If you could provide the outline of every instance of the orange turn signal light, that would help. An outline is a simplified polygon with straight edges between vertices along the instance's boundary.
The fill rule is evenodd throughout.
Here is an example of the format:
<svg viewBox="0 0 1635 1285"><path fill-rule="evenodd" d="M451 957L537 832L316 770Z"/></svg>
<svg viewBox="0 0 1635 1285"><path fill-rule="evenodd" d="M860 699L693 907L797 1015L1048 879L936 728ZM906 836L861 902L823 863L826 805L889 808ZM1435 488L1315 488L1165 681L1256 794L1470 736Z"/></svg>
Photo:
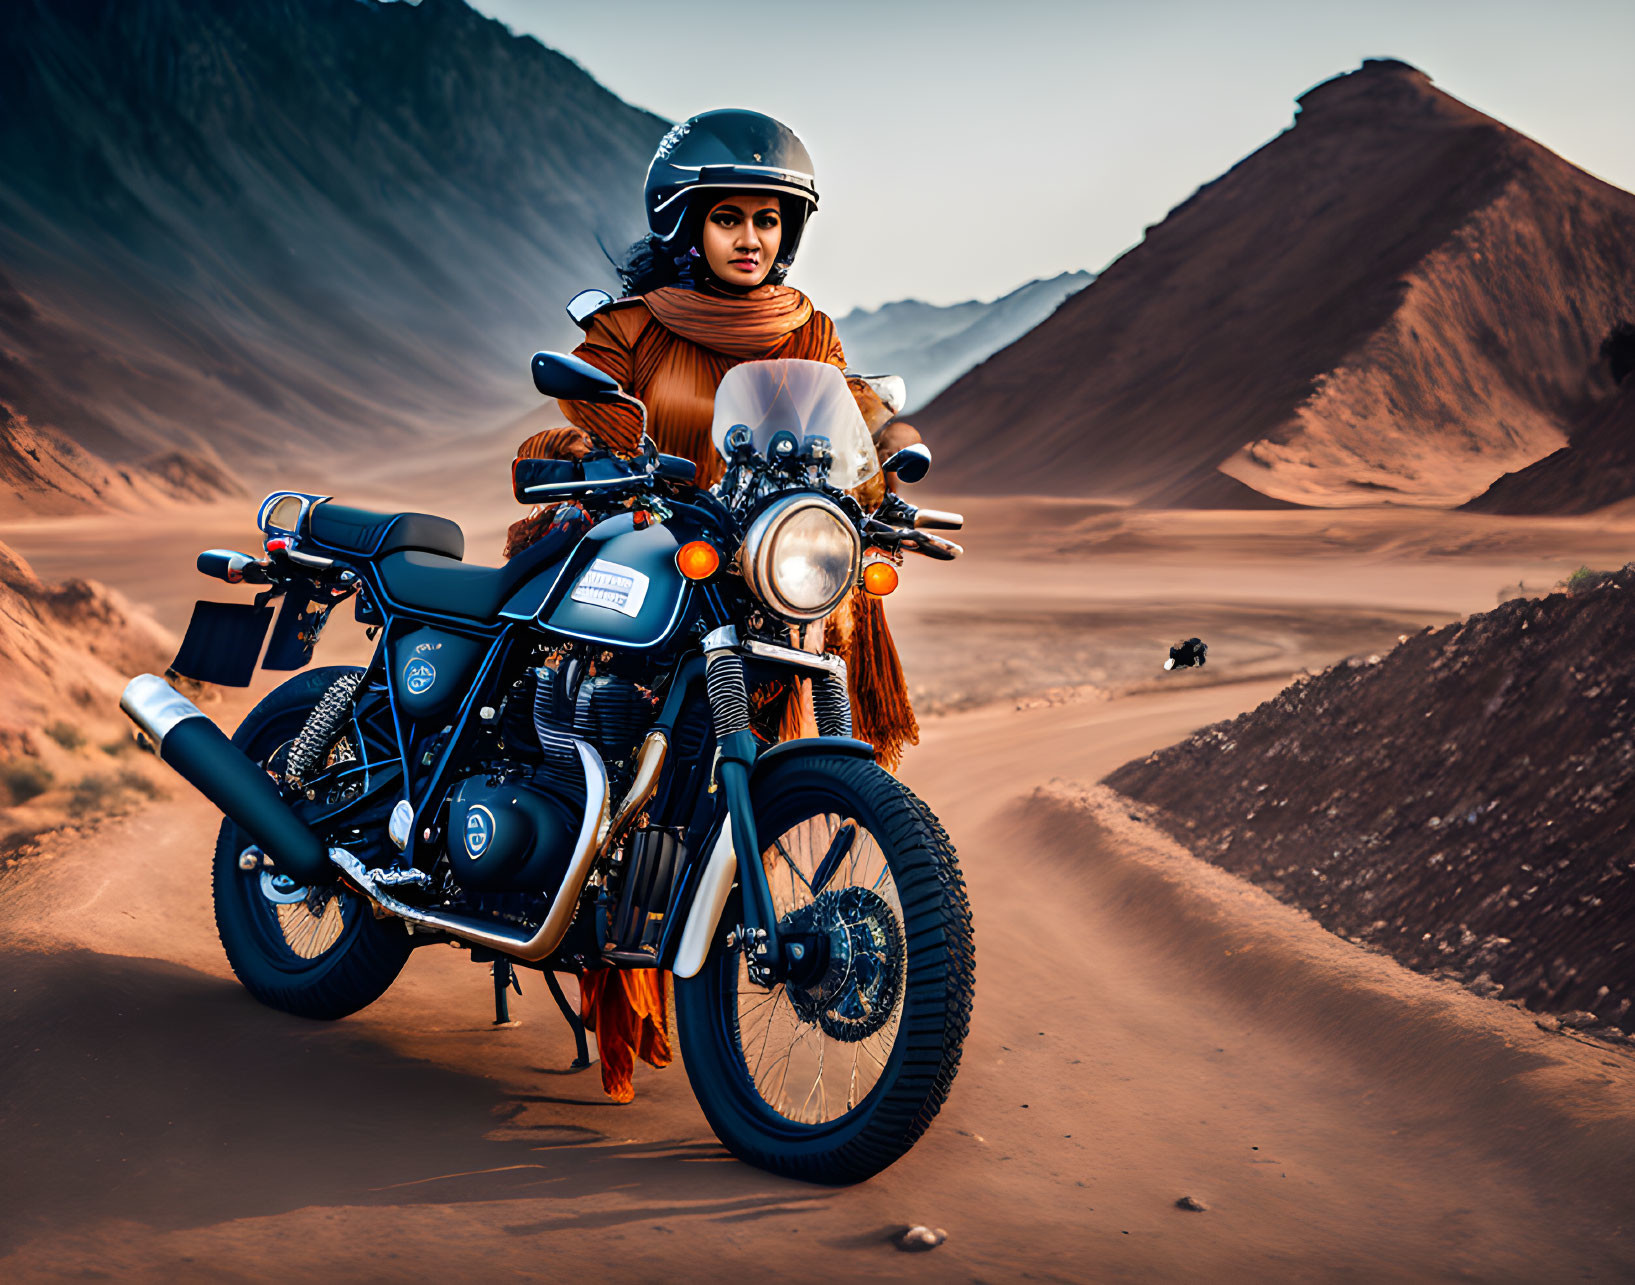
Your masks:
<svg viewBox="0 0 1635 1285"><path fill-rule="evenodd" d="M873 596L886 596L893 592L899 585L899 574L896 568L890 561L871 561L863 568L863 589Z"/></svg>
<svg viewBox="0 0 1635 1285"><path fill-rule="evenodd" d="M682 575L689 580L704 580L713 575L719 568L721 559L718 550L706 540L695 540L682 545L676 552L676 564Z"/></svg>

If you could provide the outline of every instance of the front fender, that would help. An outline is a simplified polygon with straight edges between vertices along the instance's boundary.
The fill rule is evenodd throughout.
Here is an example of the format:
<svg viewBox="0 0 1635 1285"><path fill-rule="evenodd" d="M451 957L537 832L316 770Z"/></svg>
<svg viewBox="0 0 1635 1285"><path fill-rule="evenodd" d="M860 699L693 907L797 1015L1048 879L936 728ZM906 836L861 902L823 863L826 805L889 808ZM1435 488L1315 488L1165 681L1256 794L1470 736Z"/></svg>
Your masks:
<svg viewBox="0 0 1635 1285"><path fill-rule="evenodd" d="M837 753L851 757L874 760L875 750L872 744L849 737L819 736L781 742L758 755L751 769L750 779L752 785L760 774L771 765L791 761L803 757Z"/></svg>

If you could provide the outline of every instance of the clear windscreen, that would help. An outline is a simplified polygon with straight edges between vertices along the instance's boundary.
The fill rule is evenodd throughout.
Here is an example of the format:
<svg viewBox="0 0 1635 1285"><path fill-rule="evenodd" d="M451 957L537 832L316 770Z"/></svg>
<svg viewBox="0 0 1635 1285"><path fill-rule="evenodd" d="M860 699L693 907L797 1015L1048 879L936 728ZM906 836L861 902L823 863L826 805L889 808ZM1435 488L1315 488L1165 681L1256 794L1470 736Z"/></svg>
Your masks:
<svg viewBox="0 0 1635 1285"><path fill-rule="evenodd" d="M831 453L829 483L845 490L856 487L879 471L879 462L870 433L840 369L828 363L792 359L745 362L728 371L719 384L715 399L712 439L717 450L726 459L725 441L730 430L740 424L749 429L753 448L764 456L772 436L783 429L793 433L804 449L811 437L827 438Z"/></svg>

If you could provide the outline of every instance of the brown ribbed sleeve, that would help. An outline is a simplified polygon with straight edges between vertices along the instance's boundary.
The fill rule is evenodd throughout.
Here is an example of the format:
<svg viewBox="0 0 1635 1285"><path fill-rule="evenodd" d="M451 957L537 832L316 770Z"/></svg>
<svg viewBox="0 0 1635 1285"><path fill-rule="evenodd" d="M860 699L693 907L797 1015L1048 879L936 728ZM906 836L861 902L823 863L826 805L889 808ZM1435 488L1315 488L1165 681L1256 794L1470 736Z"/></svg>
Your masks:
<svg viewBox="0 0 1635 1285"><path fill-rule="evenodd" d="M811 360L820 360L834 365L844 372L846 365L846 360L836 327L829 315L815 310L806 328L808 332L803 347Z"/></svg>
<svg viewBox="0 0 1635 1285"><path fill-rule="evenodd" d="M585 339L573 354L615 378L626 391L634 393L645 382L642 378L646 344L642 341L653 324L646 308L638 303L610 308L592 320ZM601 445L620 454L630 455L640 449L641 417L635 409L625 404L604 405L561 399L559 406L570 423L586 431Z"/></svg>

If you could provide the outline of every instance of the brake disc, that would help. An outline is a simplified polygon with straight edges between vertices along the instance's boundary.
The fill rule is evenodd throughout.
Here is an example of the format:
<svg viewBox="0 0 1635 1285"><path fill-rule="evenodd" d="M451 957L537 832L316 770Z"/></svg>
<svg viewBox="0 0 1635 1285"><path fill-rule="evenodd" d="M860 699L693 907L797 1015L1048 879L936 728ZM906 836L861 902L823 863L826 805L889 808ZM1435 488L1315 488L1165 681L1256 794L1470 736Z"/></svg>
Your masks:
<svg viewBox="0 0 1635 1285"><path fill-rule="evenodd" d="M860 887L847 887L823 891L813 902L785 916L780 925L785 931L823 935L828 941L828 965L821 977L805 987L786 982L786 992L797 1015L837 1041L852 1043L866 1038L882 1028L895 1010L902 992L905 951L900 921L889 903L875 891Z"/></svg>

